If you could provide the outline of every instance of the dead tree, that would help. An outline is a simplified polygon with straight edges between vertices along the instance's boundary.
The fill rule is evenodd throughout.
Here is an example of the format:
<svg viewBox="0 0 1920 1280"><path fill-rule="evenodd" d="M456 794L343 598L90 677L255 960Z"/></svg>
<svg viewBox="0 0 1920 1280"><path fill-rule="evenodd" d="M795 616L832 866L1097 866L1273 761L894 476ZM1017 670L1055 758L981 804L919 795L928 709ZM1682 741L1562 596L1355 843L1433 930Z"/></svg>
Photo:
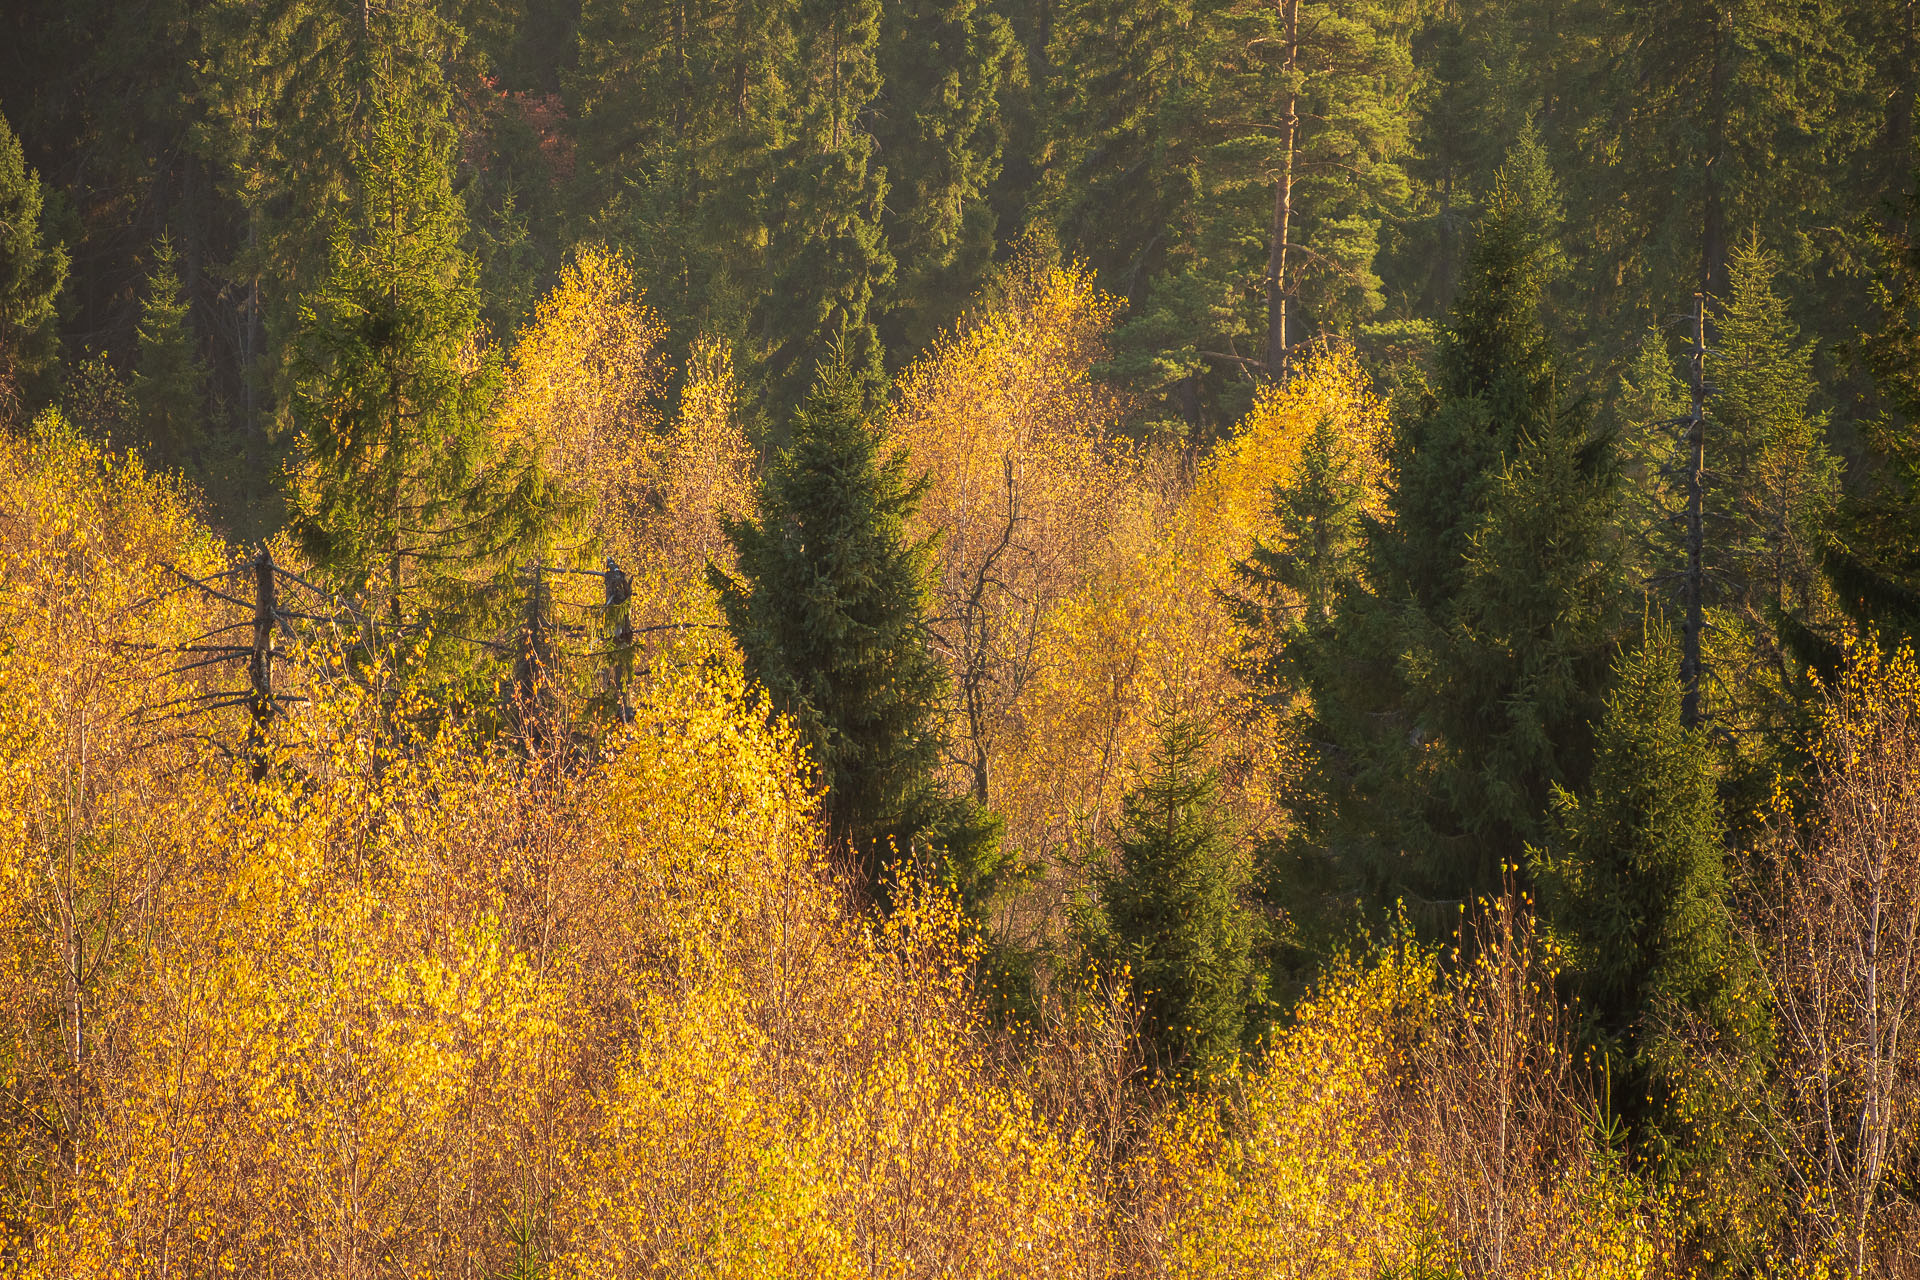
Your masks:
<svg viewBox="0 0 1920 1280"><path fill-rule="evenodd" d="M248 667L250 725L248 739L249 772L254 781L265 779L269 765L267 742L269 730L277 709L273 677L273 643L277 617L275 567L269 551L263 547L255 558L253 565L255 596L252 624L252 641Z"/></svg>
<svg viewBox="0 0 1920 1280"><path fill-rule="evenodd" d="M551 591L543 562L533 562L528 569L526 602L521 618L513 674L514 707L522 728L522 733L530 748L542 744L552 719L553 703L552 677L554 653Z"/></svg>
<svg viewBox="0 0 1920 1280"><path fill-rule="evenodd" d="M624 724L632 723L634 716L626 694L634 663L634 632L631 619L631 581L613 559L608 557L603 575L604 594L603 621L607 637L606 653L611 677L611 704L619 721Z"/></svg>

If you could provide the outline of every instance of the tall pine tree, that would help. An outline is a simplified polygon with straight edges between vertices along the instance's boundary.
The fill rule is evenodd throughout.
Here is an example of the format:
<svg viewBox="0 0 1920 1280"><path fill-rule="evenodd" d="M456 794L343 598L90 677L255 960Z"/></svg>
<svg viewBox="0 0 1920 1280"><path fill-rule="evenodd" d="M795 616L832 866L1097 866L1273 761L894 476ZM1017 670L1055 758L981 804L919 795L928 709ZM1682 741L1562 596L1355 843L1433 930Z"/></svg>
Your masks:
<svg viewBox="0 0 1920 1280"><path fill-rule="evenodd" d="M1170 5L1139 0L1082 0L1064 7L1052 31L1059 83L1045 205L1065 246L1085 256L1132 308L1115 337L1114 369L1196 430L1215 430L1242 410L1259 376L1282 377L1288 346L1344 329L1383 305L1375 265L1381 225L1407 193L1403 169L1413 76L1405 26L1391 7L1368 0L1288 0L1280 4L1195 0Z"/></svg>
<svg viewBox="0 0 1920 1280"><path fill-rule="evenodd" d="M1377 310L1383 302L1375 266L1382 220L1398 211L1408 192L1401 160L1406 147L1414 76L1406 30L1397 7L1374 0L1286 0L1243 8L1234 24L1248 49L1259 50L1234 96L1256 128L1230 129L1215 154L1219 164L1241 151L1256 159L1269 202L1264 279L1262 360L1269 377L1285 373L1288 348L1314 335L1323 336Z"/></svg>
<svg viewBox="0 0 1920 1280"><path fill-rule="evenodd" d="M977 899L989 889L996 843L994 826L969 800L950 800L938 786L941 708L948 691L945 669L929 647L923 604L930 546L907 539L907 523L924 490L903 453L883 453L879 435L867 418L862 380L844 359L826 363L760 484L755 517L725 526L738 556L739 577L708 569L727 623L745 657L749 674L766 688L777 710L796 719L824 785L827 834L870 892L883 897L902 862L945 872L964 898Z"/></svg>

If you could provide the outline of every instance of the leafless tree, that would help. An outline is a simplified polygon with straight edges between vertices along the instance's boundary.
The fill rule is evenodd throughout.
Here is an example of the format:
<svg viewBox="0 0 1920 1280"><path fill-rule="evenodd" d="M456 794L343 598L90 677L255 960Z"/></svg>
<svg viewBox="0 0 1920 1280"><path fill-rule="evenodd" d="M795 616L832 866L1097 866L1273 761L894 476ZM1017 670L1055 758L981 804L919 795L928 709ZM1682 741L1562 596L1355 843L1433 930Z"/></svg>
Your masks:
<svg viewBox="0 0 1920 1280"><path fill-rule="evenodd" d="M1870 652L1861 656L1830 700L1815 772L1819 805L1806 824L1782 817L1747 935L1766 978L1778 1029L1779 1091L1768 1101L1767 1127L1809 1207L1808 1244L1839 1254L1854 1277L1881 1272L1889 1251L1909 1250L1883 1228L1891 1188L1914 1154L1912 1109L1920 1063L1914 1023L1920 992L1920 715L1920 687L1909 652L1888 660Z"/></svg>

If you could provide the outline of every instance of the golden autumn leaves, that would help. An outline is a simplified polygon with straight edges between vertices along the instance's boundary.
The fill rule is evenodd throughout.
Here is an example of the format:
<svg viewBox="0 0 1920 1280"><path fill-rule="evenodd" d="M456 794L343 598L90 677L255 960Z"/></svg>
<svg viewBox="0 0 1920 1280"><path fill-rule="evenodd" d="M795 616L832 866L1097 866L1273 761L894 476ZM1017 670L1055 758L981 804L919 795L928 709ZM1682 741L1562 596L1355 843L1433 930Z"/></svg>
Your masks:
<svg viewBox="0 0 1920 1280"><path fill-rule="evenodd" d="M1372 1276L1422 1267L1504 1275L1647 1276L1662 1263L1661 1213L1593 1146L1576 1092L1525 1083L1565 1078L1567 1045L1540 992L1551 972L1522 915L1499 916L1497 962L1448 976L1407 947L1337 970L1267 1051L1229 1072L1209 1097L1154 1111L1134 1086L1127 1011L1108 991L1066 992L1028 1029L987 1019L975 983L976 938L938 891L911 885L884 923L850 916L820 857L816 806L796 747L709 632L659 646L633 692L634 714L592 763L562 772L452 731L395 751L357 689L320 685L282 722L281 767L258 785L219 750L217 726L142 716L195 678L159 676L149 645L185 642L221 620L168 579L166 561L205 573L226 555L171 486L48 425L32 440L0 442L0 817L6 838L0 892L0 1063L9 1113L0 1190L10 1269L32 1275ZM1237 673L1238 639L1222 593L1314 427L1335 421L1376 493L1385 414L1350 357L1333 351L1260 401L1235 441L1204 457L1116 436L1116 412L1092 374L1112 304L1071 271L1037 272L908 372L884 429L931 473L923 531L941 533L930 615L955 679L952 770L968 786L977 767L1036 883L1007 897L994 928L1053 928L1074 860L1091 857L1152 751L1155 717L1173 709L1210 718L1237 818L1255 830L1279 812L1265 793L1284 763ZM697 354L676 417L658 413L659 336L615 258L583 254L515 348L498 427L538 446L553 472L590 495L602 544L631 564L653 618L712 616L696 569L747 492L748 461L722 357Z"/></svg>

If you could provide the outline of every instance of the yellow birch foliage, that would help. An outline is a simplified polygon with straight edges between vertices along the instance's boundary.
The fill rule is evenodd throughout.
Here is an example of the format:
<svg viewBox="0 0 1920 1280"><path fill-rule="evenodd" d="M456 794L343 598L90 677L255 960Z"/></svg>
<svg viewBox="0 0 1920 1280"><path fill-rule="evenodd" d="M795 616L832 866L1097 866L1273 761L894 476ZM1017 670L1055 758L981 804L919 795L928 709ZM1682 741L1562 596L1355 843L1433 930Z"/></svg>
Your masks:
<svg viewBox="0 0 1920 1280"><path fill-rule="evenodd" d="M192 855L207 801L170 781L202 755L181 723L157 718L154 712L205 687L189 675L175 674L160 647L189 640L208 627L206 609L172 571L202 575L221 565L225 551L193 518L190 502L173 481L147 473L136 458L103 452L50 410L22 437L0 433L0 938L0 1107L0 1220L49 1200L49 1185L90 1126L96 1082L129 1047L113 1038L114 973L150 927L155 903Z"/></svg>
<svg viewBox="0 0 1920 1280"><path fill-rule="evenodd" d="M1396 1111L1414 1033L1432 1014L1439 979L1429 956L1396 952L1369 968L1343 970L1299 1010L1294 1025L1279 1037L1263 1063L1230 1079L1231 1102L1200 1101L1174 1112L1157 1130L1150 1168L1165 1203L1159 1241L1174 1276L1260 1275L1289 1280L1387 1275L1421 1253L1429 1210L1419 1202L1414 1162Z"/></svg>
<svg viewBox="0 0 1920 1280"><path fill-rule="evenodd" d="M579 249L537 311L534 320L516 336L495 429L512 443L528 446L550 476L596 498L605 520L610 499L632 486L634 476L650 470L660 419L658 401L664 382L665 360L659 349L666 330L636 291L629 264L616 252L596 245Z"/></svg>
<svg viewBox="0 0 1920 1280"><path fill-rule="evenodd" d="M1338 968L1260 1058L1218 1082L1216 1092L1171 1112L1157 1127L1143 1176L1141 1221L1169 1276L1200 1278L1258 1275L1276 1280L1425 1275L1631 1280L1673 1273L1662 1208L1621 1171L1588 1130L1590 1106L1570 1083L1571 1059L1528 918L1509 903L1497 907L1474 960L1448 976L1429 954L1406 948L1387 949L1369 965Z"/></svg>
<svg viewBox="0 0 1920 1280"><path fill-rule="evenodd" d="M148 825L173 839L168 875L144 879L145 915L85 1004L88 1042L107 1046L84 1067L85 1111L37 1151L39 1178L9 1199L15 1269L27 1275L494 1275L521 1259L559 1274L1041 1274L1065 1270L1098 1235L1099 1207L1080 1171L1078 1139L1055 1131L984 1067L969 981L972 954L954 910L931 892L910 900L881 928L848 916L820 861L814 806L794 740L746 690L739 672L700 654L661 664L601 764L563 775L453 734L400 752L376 746L352 686L300 714L279 773L256 786L216 753L172 752L131 815L89 811L76 839L94 862ZM53 544L35 579L10 582L9 716L60 687L41 664L65 644L76 668L109 654L121 596L88 597L63 575L90 565L78 548L131 503L170 517L151 483L73 445L10 494L9 551ZM57 1020L64 990L47 982L10 991L23 1035ZM133 520L122 554L148 576L183 547ZM64 738L19 736L14 779L60 762ZM7 818L18 827L36 812L26 792L9 792ZM25 624L77 600L66 632Z"/></svg>
<svg viewBox="0 0 1920 1280"><path fill-rule="evenodd" d="M496 428L505 438L529 445L550 476L591 502L590 528L600 551L621 565L633 584L632 621L640 629L674 621L713 621L718 616L702 573L710 559L726 565L731 552L720 530L723 517L744 515L750 506L753 456L738 419L736 381L729 351L717 343L697 343L690 356L677 410L670 418L661 410L669 374L664 327L637 291L627 259L613 250L590 245L579 250L515 344ZM594 604L580 579L557 583L557 595Z"/></svg>
<svg viewBox="0 0 1920 1280"><path fill-rule="evenodd" d="M217 624L166 566L205 576L226 559L172 488L51 424L30 440L0 439L0 831L0 1032L7 1112L1 1270L27 1277L158 1276L405 1277L1362 1275L1432 1264L1487 1275L1638 1277L1659 1257L1653 1209L1568 1119L1566 1089L1520 1090L1520 1080L1564 1081L1564 1045L1536 1002L1550 981L1513 945L1496 965L1444 979L1417 953L1336 974L1275 1044L1222 1082L1218 1098L1153 1115L1127 1084L1123 1011L1012 1044L984 1021L973 986L977 942L937 890L909 884L884 922L850 913L822 861L815 798L795 739L725 657L699 645L663 649L634 692L635 714L590 762L529 760L458 730L401 749L367 732L376 710L350 682L308 681L316 701L287 718L278 768L260 784L206 739L237 741L232 718L169 728L140 713L231 676L169 675L126 639L177 644ZM1195 500L1142 467L1127 519ZM1540 1136L1489 1148L1488 1133Z"/></svg>
<svg viewBox="0 0 1920 1280"><path fill-rule="evenodd" d="M1028 269L1017 276L1005 302L947 335L903 374L886 425L889 442L904 449L929 484L913 523L915 536L934 539L935 554L929 610L939 647L952 673L954 696L950 725L953 781L982 800L1008 810L1016 844L1024 844L1021 798L1000 788L995 773L1036 670L1036 641L1061 603L1099 574L1107 561L1114 505L1125 500L1136 477L1110 433L1117 407L1091 375L1117 302L1097 289L1090 272L1076 269Z"/></svg>
<svg viewBox="0 0 1920 1280"><path fill-rule="evenodd" d="M704 572L710 562L731 572L734 552L723 531L725 519L743 519L752 511L755 456L739 422L738 387L731 355L724 345L702 342L693 347L678 407L643 492L631 496L623 509L624 531L635 568L636 626L652 621L718 621L719 613Z"/></svg>
<svg viewBox="0 0 1920 1280"><path fill-rule="evenodd" d="M1294 747L1280 725L1252 701L1236 670L1241 640L1221 593L1233 586L1234 567L1270 529L1273 490L1297 474L1303 445L1321 419L1330 418L1364 458L1379 459L1385 446L1386 412L1350 350L1321 351L1285 386L1265 389L1239 430L1192 470L1170 450L1143 450L1131 458L1125 499L1110 504L1105 541L1075 593L1057 605L1034 639L1034 676L1015 718L999 770L1011 829L1039 850L1064 849L1070 862L1089 856L1108 837L1125 793L1136 785L1156 740L1156 720L1171 713L1193 716L1212 724L1229 803L1244 829L1262 830L1280 820L1271 782L1292 770ZM1381 468L1369 468L1377 488Z"/></svg>

